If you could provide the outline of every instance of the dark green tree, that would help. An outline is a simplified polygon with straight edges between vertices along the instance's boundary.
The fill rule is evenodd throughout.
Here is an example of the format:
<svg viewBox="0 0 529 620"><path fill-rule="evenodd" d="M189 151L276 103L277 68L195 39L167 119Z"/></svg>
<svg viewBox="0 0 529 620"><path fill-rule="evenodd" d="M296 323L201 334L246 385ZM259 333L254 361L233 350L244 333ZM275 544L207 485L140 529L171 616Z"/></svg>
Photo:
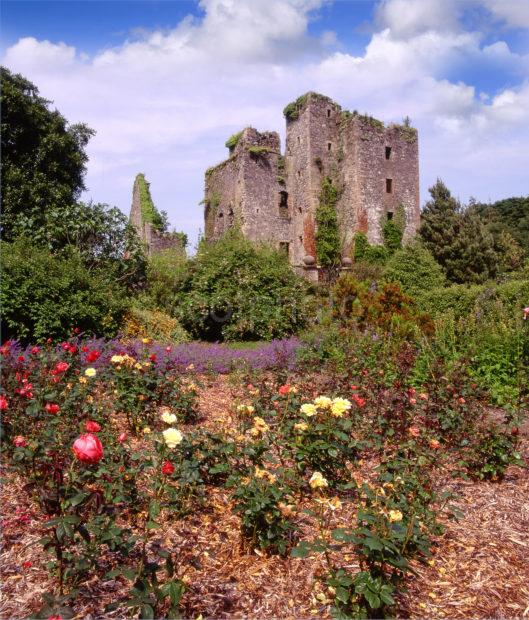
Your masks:
<svg viewBox="0 0 529 620"><path fill-rule="evenodd" d="M488 229L492 234L497 243L502 233L507 233L518 242L524 251L526 256L529 256L529 196L523 197L513 197L497 201L490 204L480 203L474 202L473 204L479 214L483 219Z"/></svg>
<svg viewBox="0 0 529 620"><path fill-rule="evenodd" d="M2 67L0 71L1 83L1 148L2 152L1 169L2 182L1 215L0 223L4 240L14 239L21 231L36 230L42 226L46 210L51 208L60 209L68 207L77 199L84 187L84 177L87 158L85 148L94 131L83 124L70 125L58 111L50 108L51 102L41 97L36 86L20 75L14 74Z"/></svg>
<svg viewBox="0 0 529 620"><path fill-rule="evenodd" d="M453 282L460 283L468 282L480 283L496 275L498 260L492 237L488 232L474 209L463 210L461 204L451 195L450 191L439 178L435 185L430 188L431 200L427 202L423 210L419 236L423 243L443 269L448 279Z"/></svg>

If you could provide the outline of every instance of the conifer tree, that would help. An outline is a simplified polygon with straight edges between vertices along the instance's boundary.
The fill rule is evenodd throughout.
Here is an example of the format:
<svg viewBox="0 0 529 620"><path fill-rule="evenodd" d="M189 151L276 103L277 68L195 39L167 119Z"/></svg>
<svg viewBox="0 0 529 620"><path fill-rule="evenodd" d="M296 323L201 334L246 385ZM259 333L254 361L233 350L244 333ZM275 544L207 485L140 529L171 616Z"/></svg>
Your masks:
<svg viewBox="0 0 529 620"><path fill-rule="evenodd" d="M439 179L430 189L431 199L426 204L422 214L422 222L418 233L423 243L443 269L448 279L456 283L472 282L480 283L496 275L498 258L494 248L494 242L476 211L471 208L465 211L458 200L454 198L444 183Z"/></svg>

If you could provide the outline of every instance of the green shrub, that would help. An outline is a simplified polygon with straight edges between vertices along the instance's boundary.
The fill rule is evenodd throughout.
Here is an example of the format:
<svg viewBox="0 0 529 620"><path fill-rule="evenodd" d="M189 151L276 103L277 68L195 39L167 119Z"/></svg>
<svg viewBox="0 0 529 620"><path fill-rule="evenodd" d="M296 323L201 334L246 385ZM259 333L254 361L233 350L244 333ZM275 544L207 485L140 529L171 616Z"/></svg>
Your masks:
<svg viewBox="0 0 529 620"><path fill-rule="evenodd" d="M389 282L396 282L400 284L404 292L414 297L418 297L427 292L444 286L446 279L442 270L428 250L419 244L413 243L395 252L386 265L384 272L384 279Z"/></svg>
<svg viewBox="0 0 529 620"><path fill-rule="evenodd" d="M159 309L170 315L174 314L176 302L176 295L181 284L187 273L187 260L183 248L168 248L168 249L158 252L149 257L147 268L147 286L146 293L142 298L142 304L151 309Z"/></svg>
<svg viewBox="0 0 529 620"><path fill-rule="evenodd" d="M117 332L123 315L128 305L125 290L111 280L105 272L96 270L90 271L85 267L79 254L74 248L67 250L60 256L55 256L47 250L35 247L29 240L21 239L12 244L2 243L1 260L3 268L0 296L2 311L2 338L41 341L49 337L56 339L70 337L73 328L100 336L113 337Z"/></svg>
<svg viewBox="0 0 529 620"><path fill-rule="evenodd" d="M183 327L195 337L210 340L268 340L292 334L305 324L305 307L304 296L306 283L294 274L284 254L265 246L257 247L243 237L237 229L229 230L217 243L201 245L196 256L189 262L188 272L179 291L177 315Z"/></svg>
<svg viewBox="0 0 529 620"><path fill-rule="evenodd" d="M370 245L366 235L362 232L357 232L354 237L354 260L367 262L373 264L384 265L388 258L389 254L387 247L377 245L373 246Z"/></svg>
<svg viewBox="0 0 529 620"><path fill-rule="evenodd" d="M463 284L442 288L436 288L425 294L418 300L423 309L433 315L440 315L452 310L455 317L459 318L467 315L473 310L479 311L480 306L495 299L500 301L512 313L520 312L529 298L529 280L512 280L502 284L492 283L468 286Z"/></svg>
<svg viewBox="0 0 529 620"><path fill-rule="evenodd" d="M383 232L384 245L387 249L390 255L402 248L403 228L397 224L394 220L387 220L384 224L382 232Z"/></svg>

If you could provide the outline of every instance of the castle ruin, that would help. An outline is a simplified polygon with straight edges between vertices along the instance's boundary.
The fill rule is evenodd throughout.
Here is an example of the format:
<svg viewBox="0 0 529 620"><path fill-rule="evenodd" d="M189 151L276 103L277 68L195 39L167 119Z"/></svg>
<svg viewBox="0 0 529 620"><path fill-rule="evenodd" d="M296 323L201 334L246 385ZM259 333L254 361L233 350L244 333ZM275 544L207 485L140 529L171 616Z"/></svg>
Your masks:
<svg viewBox="0 0 529 620"><path fill-rule="evenodd" d="M216 240L230 227L238 225L245 236L254 242L265 242L285 251L295 271L315 270L318 262L316 247L316 214L324 180L330 180L337 190L336 212L341 243L340 253L344 264L351 263L355 232L364 232L374 246L383 242L382 231L385 222L399 212L403 227L403 241L410 239L418 228L420 216L419 193L418 132L408 124L387 126L371 117L345 111L328 97L315 93L307 93L285 108L286 126L286 150L282 155L279 135L275 132L261 132L249 127L230 138L226 144L229 149L229 158L206 171L205 194L205 240Z"/></svg>
<svg viewBox="0 0 529 620"><path fill-rule="evenodd" d="M138 236L143 243L148 255L170 249L174 249L185 253L186 236L181 233L167 232L164 219L153 203L150 192L150 185L146 180L144 174L141 173L136 176L133 187L133 193L132 202L129 220L134 227Z"/></svg>

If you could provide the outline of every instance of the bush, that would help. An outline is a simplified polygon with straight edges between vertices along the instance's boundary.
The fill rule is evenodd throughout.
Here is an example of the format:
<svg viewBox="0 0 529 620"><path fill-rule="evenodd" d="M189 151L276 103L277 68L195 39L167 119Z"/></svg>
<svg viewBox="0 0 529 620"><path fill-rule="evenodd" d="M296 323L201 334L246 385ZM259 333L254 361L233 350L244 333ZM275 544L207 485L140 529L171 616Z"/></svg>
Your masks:
<svg viewBox="0 0 529 620"><path fill-rule="evenodd" d="M145 305L151 309L158 309L170 315L174 313L175 307L177 300L176 295L178 290L187 274L187 263L185 252L179 248L168 248L168 249L158 252L149 257L147 268L147 287L146 294L142 300Z"/></svg>
<svg viewBox="0 0 529 620"><path fill-rule="evenodd" d="M158 310L150 310L133 306L127 313L125 317L124 334L127 337L140 338L148 338L157 342L183 343L189 340L189 336L181 326L176 319Z"/></svg>
<svg viewBox="0 0 529 620"><path fill-rule="evenodd" d="M84 265L78 252L73 248L58 257L43 249L35 247L29 240L20 239L12 244L3 242L1 250L1 260L3 268L0 296L2 311L2 334L4 338L41 341L47 338L64 339L70 335L74 327L91 334L110 337L116 334L128 304L124 289L114 283L101 271L89 271Z"/></svg>
<svg viewBox="0 0 529 620"><path fill-rule="evenodd" d="M498 300L512 313L518 312L526 305L529 298L529 280L512 280L501 284L491 283L470 286L462 284L443 288L436 288L425 294L419 300L420 306L427 312L437 316L452 310L455 317L459 318L467 315L474 310L479 312L482 305L489 301Z"/></svg>
<svg viewBox="0 0 529 620"><path fill-rule="evenodd" d="M370 245L365 233L357 232L354 237L354 261L362 261L373 264L380 265L384 265L388 258L389 254L387 247L377 245L373 246Z"/></svg>
<svg viewBox="0 0 529 620"><path fill-rule="evenodd" d="M194 337L210 340L268 340L292 334L305 324L305 307L304 296L306 283L293 273L284 254L265 246L258 247L242 237L240 231L232 230L214 244L202 244L195 258L189 262L188 273L179 292L179 304L177 313L181 323Z"/></svg>
<svg viewBox="0 0 529 620"><path fill-rule="evenodd" d="M385 281L399 283L404 292L414 297L418 297L427 292L444 286L446 279L441 267L435 260L428 250L416 242L395 252L386 265L384 272Z"/></svg>

